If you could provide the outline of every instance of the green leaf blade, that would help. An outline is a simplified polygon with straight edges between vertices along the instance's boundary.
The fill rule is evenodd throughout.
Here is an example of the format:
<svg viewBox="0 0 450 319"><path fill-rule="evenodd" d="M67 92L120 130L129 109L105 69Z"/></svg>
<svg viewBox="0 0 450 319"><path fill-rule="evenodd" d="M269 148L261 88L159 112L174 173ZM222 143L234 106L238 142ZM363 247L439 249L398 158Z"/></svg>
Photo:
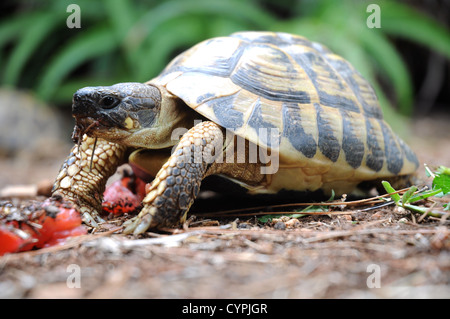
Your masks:
<svg viewBox="0 0 450 319"><path fill-rule="evenodd" d="M37 16L31 24L32 26L24 31L23 35L20 39L18 44L10 55L4 75L4 83L11 85L16 85L21 72L25 67L27 62L32 56L34 51L38 48L53 29L62 22L62 19L57 17L55 20L53 13L41 13L41 15Z"/></svg>
<svg viewBox="0 0 450 319"><path fill-rule="evenodd" d="M384 1L381 6L382 13L382 28L386 33L403 37L424 45L439 52L449 58L450 58L450 31L426 15L406 5L393 1Z"/></svg>
<svg viewBox="0 0 450 319"><path fill-rule="evenodd" d="M390 183L386 181L382 181L382 184L388 194L390 194L390 195L392 199L397 205L401 200L401 198L399 194L395 193L396 191L390 184Z"/></svg>
<svg viewBox="0 0 450 319"><path fill-rule="evenodd" d="M413 193L417 191L417 187L416 186L412 186L403 194L402 199L402 203L407 204L405 203L409 203L413 194Z"/></svg>
<svg viewBox="0 0 450 319"><path fill-rule="evenodd" d="M430 190L418 193L418 194L413 195L409 198L408 203L412 203L428 198L436 195L440 193L442 191L439 189L435 189L437 190Z"/></svg>
<svg viewBox="0 0 450 319"><path fill-rule="evenodd" d="M54 58L46 69L37 89L39 96L45 100L49 100L66 76L79 65L95 57L101 56L117 47L117 43L114 36L108 27L103 26L87 31L82 36L77 38L61 50Z"/></svg>

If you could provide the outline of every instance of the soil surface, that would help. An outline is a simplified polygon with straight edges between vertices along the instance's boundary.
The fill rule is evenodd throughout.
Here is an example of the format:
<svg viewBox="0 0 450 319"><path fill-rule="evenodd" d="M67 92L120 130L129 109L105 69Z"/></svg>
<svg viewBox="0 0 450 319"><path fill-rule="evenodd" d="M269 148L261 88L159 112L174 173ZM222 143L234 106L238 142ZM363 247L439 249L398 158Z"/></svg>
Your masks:
<svg viewBox="0 0 450 319"><path fill-rule="evenodd" d="M104 224L105 231L74 238L63 245L0 257L0 298L450 298L450 235L449 221L444 218L425 217L392 207L387 207L362 212L348 207L330 214L299 217L291 220L281 219L265 223L259 221L253 216L218 217L213 215L196 214L184 228L160 233L148 233L138 238L113 233L116 226L114 219ZM25 201L45 199L33 196L37 189L47 188L58 172L59 168L70 148L67 140L47 153L35 157L26 152L1 157L0 164L1 177L0 187L2 199L18 204ZM414 120L410 136L406 140L417 153L422 164L450 166L450 118L437 117ZM208 201L210 212L221 211L220 203ZM421 166L418 173L424 178L424 171Z"/></svg>

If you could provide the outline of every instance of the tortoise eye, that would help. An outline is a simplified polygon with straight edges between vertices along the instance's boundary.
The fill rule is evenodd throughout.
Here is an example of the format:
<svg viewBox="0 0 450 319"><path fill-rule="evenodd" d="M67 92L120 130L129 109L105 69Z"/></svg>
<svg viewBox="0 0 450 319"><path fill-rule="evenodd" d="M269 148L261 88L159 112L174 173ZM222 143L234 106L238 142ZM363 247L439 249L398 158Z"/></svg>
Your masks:
<svg viewBox="0 0 450 319"><path fill-rule="evenodd" d="M119 103L119 99L116 98L111 96L104 96L99 102L100 106L105 109L110 109L114 107Z"/></svg>

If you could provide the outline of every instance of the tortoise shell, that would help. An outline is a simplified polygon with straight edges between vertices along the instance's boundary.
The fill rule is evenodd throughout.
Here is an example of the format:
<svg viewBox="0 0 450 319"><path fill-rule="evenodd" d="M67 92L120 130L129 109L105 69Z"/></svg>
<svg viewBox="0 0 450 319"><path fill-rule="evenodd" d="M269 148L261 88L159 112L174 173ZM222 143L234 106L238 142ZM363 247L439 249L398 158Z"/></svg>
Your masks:
<svg viewBox="0 0 450 319"><path fill-rule="evenodd" d="M283 188L299 190L333 189L338 192L348 191L361 181L412 174L418 166L418 160L412 150L398 137L384 120L376 95L372 87L351 64L322 45L302 37L285 33L257 32L240 32L227 37L214 38L200 43L176 57L157 78L148 82L163 86L172 94L198 113L257 145L271 149L275 140L280 157L280 169L273 177L271 184L265 187L265 192L275 192ZM261 128L272 129L277 132L276 140L261 137Z"/></svg>

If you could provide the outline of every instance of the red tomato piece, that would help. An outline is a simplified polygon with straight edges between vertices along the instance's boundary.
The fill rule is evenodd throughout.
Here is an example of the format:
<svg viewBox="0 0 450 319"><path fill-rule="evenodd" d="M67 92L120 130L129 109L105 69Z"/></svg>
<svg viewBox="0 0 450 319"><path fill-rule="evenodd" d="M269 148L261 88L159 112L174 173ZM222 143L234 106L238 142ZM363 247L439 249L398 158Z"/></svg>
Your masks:
<svg viewBox="0 0 450 319"><path fill-rule="evenodd" d="M4 222L4 226L0 226L0 255L11 252L27 251L36 248L48 247L53 245L62 243L69 237L82 235L87 233L87 229L83 226L80 213L74 208L69 208L62 202L52 199L48 199L43 203L36 207L21 221L16 220ZM19 229L29 235L29 239L24 240L15 233L13 229Z"/></svg>
<svg viewBox="0 0 450 319"><path fill-rule="evenodd" d="M102 205L104 212L116 215L135 212L140 206L142 201L145 196L145 187L146 183L137 177L130 177L126 176L110 185L104 192L104 199Z"/></svg>
<svg viewBox="0 0 450 319"><path fill-rule="evenodd" d="M67 239L69 238L87 234L86 226L80 225L74 228L58 231L53 233L52 236L49 241L45 243L43 247L48 247L56 245L64 244Z"/></svg>
<svg viewBox="0 0 450 319"><path fill-rule="evenodd" d="M6 253L10 253L17 252L21 246L25 243L25 240L21 238L9 230L5 227L0 227L0 256L4 255Z"/></svg>

